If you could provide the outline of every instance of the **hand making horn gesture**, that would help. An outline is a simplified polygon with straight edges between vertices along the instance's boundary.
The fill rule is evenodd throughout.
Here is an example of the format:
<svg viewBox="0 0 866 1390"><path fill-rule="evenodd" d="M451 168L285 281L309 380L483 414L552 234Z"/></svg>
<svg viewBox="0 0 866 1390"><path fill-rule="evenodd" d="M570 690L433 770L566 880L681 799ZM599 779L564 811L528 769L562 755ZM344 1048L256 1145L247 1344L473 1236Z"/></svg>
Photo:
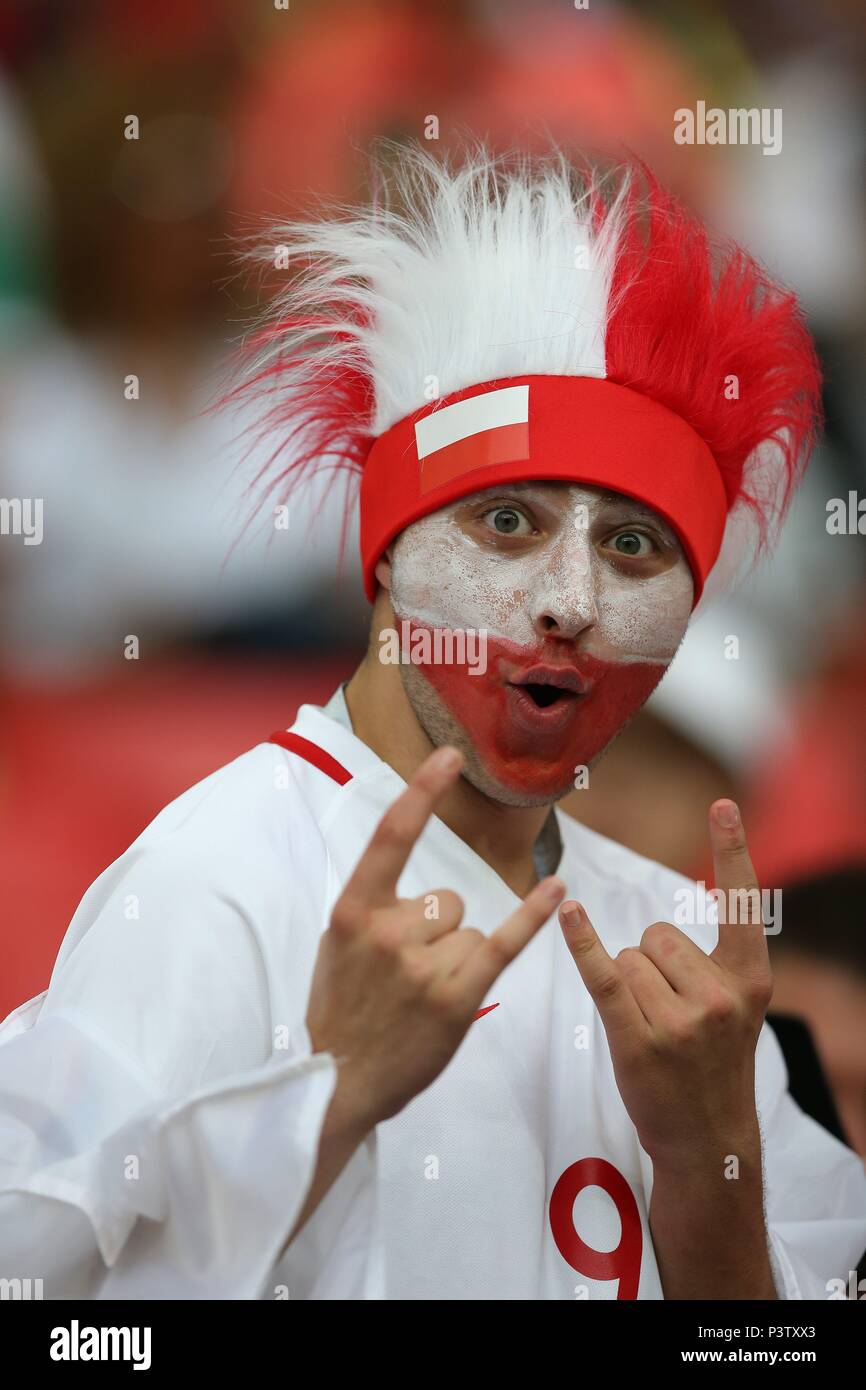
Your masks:
<svg viewBox="0 0 866 1390"><path fill-rule="evenodd" d="M604 1024L619 1091L644 1149L656 1160L685 1153L698 1142L704 1150L727 1154L755 1123L755 1047L772 994L772 977L760 906L760 895L737 808L731 801L719 801L710 808L710 833L717 891L724 896L717 947L707 956L684 932L668 922L655 922L644 931L639 947L624 949L611 959L580 904L569 901L560 907L560 921L566 942Z"/></svg>
<svg viewBox="0 0 866 1390"><path fill-rule="evenodd" d="M435 1079L453 1056L492 984L554 912L565 892L562 882L551 877L538 884L521 904L490 936L461 923L465 905L454 891L439 888L411 901L397 898L397 883L411 852L434 811L461 772L462 758L454 748L440 748L420 766L405 790L385 814L335 906L319 948L308 1007L307 1026L315 1051L328 1051L339 1061L338 1085L353 1113L369 1126L394 1115Z"/></svg>

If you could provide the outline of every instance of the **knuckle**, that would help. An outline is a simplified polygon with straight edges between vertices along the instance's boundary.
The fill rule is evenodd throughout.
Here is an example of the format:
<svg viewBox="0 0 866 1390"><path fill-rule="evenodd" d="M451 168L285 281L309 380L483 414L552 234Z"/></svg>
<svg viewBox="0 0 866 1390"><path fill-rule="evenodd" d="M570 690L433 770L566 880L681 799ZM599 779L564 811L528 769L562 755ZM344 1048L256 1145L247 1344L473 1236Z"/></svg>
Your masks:
<svg viewBox="0 0 866 1390"><path fill-rule="evenodd" d="M391 916L382 918L374 924L369 934L370 945L374 952L384 957L391 957L399 953L403 943L404 935L401 924Z"/></svg>
<svg viewBox="0 0 866 1390"><path fill-rule="evenodd" d="M727 831L721 852L728 857L744 856L747 852L747 845L745 832L741 824Z"/></svg>
<svg viewBox="0 0 866 1390"><path fill-rule="evenodd" d="M740 887L727 890L724 896L728 924L733 925L752 925L761 923L761 901L760 892L755 884L745 884Z"/></svg>
<svg viewBox="0 0 866 1390"><path fill-rule="evenodd" d="M611 1001L619 994L621 987L620 982L616 975L611 972L606 972L599 981L595 989L596 996L603 1001Z"/></svg>
<svg viewBox="0 0 866 1390"><path fill-rule="evenodd" d="M720 989L712 993L705 1001L703 1007L703 1014L708 1022L718 1024L724 1024L729 1022L739 1014L738 1001L727 991Z"/></svg>
<svg viewBox="0 0 866 1390"><path fill-rule="evenodd" d="M569 949L573 956L587 956L596 950L596 944L592 937L581 937L575 942L569 943Z"/></svg>
<svg viewBox="0 0 866 1390"><path fill-rule="evenodd" d="M423 987L430 978L431 970L428 951L418 950L404 953L402 960L402 969L405 977L409 983L416 986Z"/></svg>
<svg viewBox="0 0 866 1390"><path fill-rule="evenodd" d="M465 904L463 898L453 890L447 889L444 892L445 899L450 905L455 914L461 917L465 911Z"/></svg>
<svg viewBox="0 0 866 1390"><path fill-rule="evenodd" d="M476 947L487 939L479 929L467 925L460 928L460 937L466 942L467 946Z"/></svg>
<svg viewBox="0 0 866 1390"><path fill-rule="evenodd" d="M757 1009L766 1010L772 1000L774 989L774 981L772 972L768 970L756 976L747 982L745 992L748 1003Z"/></svg>
<svg viewBox="0 0 866 1390"><path fill-rule="evenodd" d="M696 1040L698 1029L695 1021L691 1019L673 1020L668 1026L668 1032L671 1044L676 1050L683 1050Z"/></svg>
<svg viewBox="0 0 866 1390"><path fill-rule="evenodd" d="M653 923L644 930L641 940L641 946L658 947L670 940L670 925L664 922L660 921Z"/></svg>

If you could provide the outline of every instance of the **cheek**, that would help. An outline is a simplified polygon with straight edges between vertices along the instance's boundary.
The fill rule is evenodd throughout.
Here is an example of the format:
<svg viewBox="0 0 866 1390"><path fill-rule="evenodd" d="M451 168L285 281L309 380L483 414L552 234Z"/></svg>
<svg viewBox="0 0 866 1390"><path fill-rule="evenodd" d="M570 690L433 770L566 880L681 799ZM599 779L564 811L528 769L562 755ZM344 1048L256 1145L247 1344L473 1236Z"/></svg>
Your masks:
<svg viewBox="0 0 866 1390"><path fill-rule="evenodd" d="M412 619L432 628L448 628L495 632L521 643L532 639L532 626L525 612L525 588L530 578L516 561L481 550L444 519L434 516L414 524L401 534L394 549L392 565L391 600L396 616Z"/></svg>
<svg viewBox="0 0 866 1390"><path fill-rule="evenodd" d="M672 660L682 640L691 614L693 591L692 576L683 562L649 581L641 583L618 576L609 570L599 579L597 591L598 624L589 644L614 656L667 664Z"/></svg>

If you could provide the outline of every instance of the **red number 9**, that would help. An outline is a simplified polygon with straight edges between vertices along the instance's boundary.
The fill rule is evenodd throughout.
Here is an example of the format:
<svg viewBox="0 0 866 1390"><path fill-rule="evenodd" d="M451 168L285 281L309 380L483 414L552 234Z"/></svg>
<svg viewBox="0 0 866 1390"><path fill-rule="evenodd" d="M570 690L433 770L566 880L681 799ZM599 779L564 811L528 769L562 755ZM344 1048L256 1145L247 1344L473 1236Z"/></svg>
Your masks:
<svg viewBox="0 0 866 1390"><path fill-rule="evenodd" d="M585 1158L569 1166L557 1180L550 1198L549 1216L552 1233L559 1252L571 1267L579 1273L596 1280L618 1280L617 1300L636 1300L638 1291L642 1249L642 1231L640 1215L636 1200L625 1178L611 1163L599 1158ZM599 1186L612 1198L620 1218L621 1232L619 1244L610 1252L598 1251L585 1244L574 1227L573 1205L578 1193L588 1186Z"/></svg>

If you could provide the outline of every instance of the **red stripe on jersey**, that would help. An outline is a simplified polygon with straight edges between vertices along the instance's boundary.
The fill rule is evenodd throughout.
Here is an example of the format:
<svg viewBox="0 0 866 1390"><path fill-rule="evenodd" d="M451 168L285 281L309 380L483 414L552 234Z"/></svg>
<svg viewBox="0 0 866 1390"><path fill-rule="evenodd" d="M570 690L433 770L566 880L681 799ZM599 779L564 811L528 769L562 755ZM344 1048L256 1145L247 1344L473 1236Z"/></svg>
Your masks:
<svg viewBox="0 0 866 1390"><path fill-rule="evenodd" d="M333 779L341 786L352 780L352 774L327 752L305 738L292 732L278 731L271 735L267 741L274 743L299 756Z"/></svg>

